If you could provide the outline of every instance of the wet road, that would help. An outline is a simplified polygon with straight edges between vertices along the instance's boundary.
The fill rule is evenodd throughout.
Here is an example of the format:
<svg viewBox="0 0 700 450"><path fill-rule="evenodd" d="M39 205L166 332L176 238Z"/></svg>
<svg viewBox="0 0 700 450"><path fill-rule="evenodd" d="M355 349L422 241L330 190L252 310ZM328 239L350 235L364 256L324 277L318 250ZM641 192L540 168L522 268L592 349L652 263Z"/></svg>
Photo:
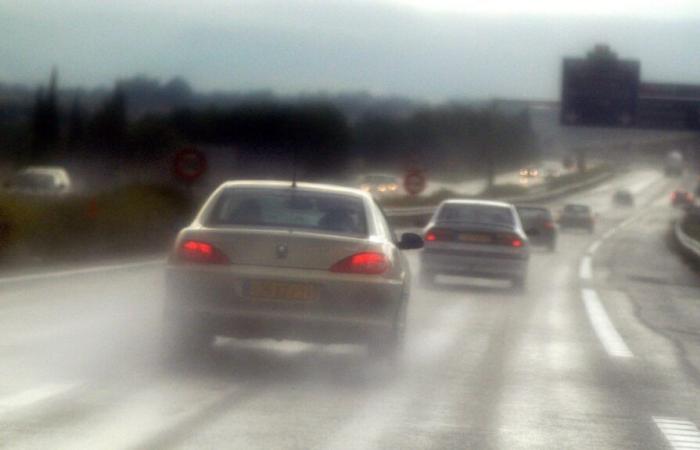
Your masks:
<svg viewBox="0 0 700 450"><path fill-rule="evenodd" d="M603 449L643 448L700 448L700 288L699 278L669 250L666 240L670 219L677 213L668 206L668 194L678 183L650 170L636 169L573 199L591 204L599 214L597 233L562 232L557 253L534 252L526 294L519 294L500 284L446 278L430 291L415 285L410 307L406 346L397 368L369 359L362 349L351 346L320 346L291 342L218 340L213 355L196 364L179 367L161 365L159 336L163 289L162 262L150 261L81 271L0 279L0 449L104 449L223 449L289 449L572 448ZM611 206L612 191L624 185L636 193L637 208L619 209ZM413 271L421 270L415 254L411 256Z"/></svg>

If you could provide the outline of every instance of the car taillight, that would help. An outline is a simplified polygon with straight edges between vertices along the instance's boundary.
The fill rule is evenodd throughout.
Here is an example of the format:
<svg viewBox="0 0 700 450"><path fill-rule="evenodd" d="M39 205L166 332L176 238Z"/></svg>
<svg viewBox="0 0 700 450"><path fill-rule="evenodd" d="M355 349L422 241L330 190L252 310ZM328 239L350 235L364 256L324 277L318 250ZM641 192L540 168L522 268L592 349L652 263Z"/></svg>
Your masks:
<svg viewBox="0 0 700 450"><path fill-rule="evenodd" d="M438 228L434 228L427 231L424 238L425 241L433 242L436 241L449 241L454 240L454 234L452 231Z"/></svg>
<svg viewBox="0 0 700 450"><path fill-rule="evenodd" d="M207 264L229 264L230 262L227 256L215 247L207 242L192 240L187 240L180 245L177 252L177 256L180 261Z"/></svg>
<svg viewBox="0 0 700 450"><path fill-rule="evenodd" d="M555 227L555 225L553 221L545 221L543 225L545 229L554 229Z"/></svg>
<svg viewBox="0 0 700 450"><path fill-rule="evenodd" d="M364 274L377 275L386 272L389 267L389 262L384 254L376 252L361 252L343 259L332 266L329 271L336 273L343 273Z"/></svg>
<svg viewBox="0 0 700 450"><path fill-rule="evenodd" d="M501 245L505 245L510 246L516 248L520 248L525 246L525 242L519 237L520 236L507 234L505 235L498 235L496 238L496 242Z"/></svg>
<svg viewBox="0 0 700 450"><path fill-rule="evenodd" d="M677 196L677 193L675 192L674 191L671 195L671 199L672 201L676 200Z"/></svg>

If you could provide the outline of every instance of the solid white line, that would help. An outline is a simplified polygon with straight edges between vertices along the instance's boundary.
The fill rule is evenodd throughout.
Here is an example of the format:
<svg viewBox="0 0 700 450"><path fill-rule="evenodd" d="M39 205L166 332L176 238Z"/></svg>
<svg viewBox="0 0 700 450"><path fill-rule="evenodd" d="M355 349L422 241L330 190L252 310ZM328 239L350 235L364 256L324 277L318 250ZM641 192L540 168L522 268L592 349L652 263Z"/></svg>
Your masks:
<svg viewBox="0 0 700 450"><path fill-rule="evenodd" d="M663 434L671 446L674 450L691 449L700 449L700 432L697 428L694 423L684 419L661 417L654 416L652 419ZM682 426L682 430L677 428Z"/></svg>
<svg viewBox="0 0 700 450"><path fill-rule="evenodd" d="M584 256L581 261L579 269L579 277L582 279L587 280L592 278L592 261L590 256Z"/></svg>
<svg viewBox="0 0 700 450"><path fill-rule="evenodd" d="M601 240L597 240L590 245L588 249L588 253L593 254L595 254L599 248L602 243L602 241Z"/></svg>
<svg viewBox="0 0 700 450"><path fill-rule="evenodd" d="M605 233L603 234L602 239L605 240L609 238L614 234L616 233L617 229L617 227L613 227L615 228L610 229Z"/></svg>
<svg viewBox="0 0 700 450"><path fill-rule="evenodd" d="M21 408L29 406L62 394L75 388L78 384L76 383L65 383L61 384L48 384L20 392L4 398L0 398L0 414L4 414L15 410Z"/></svg>
<svg viewBox="0 0 700 450"><path fill-rule="evenodd" d="M592 289L582 289L582 295L588 316L593 328L606 351L611 357L629 358L634 356L617 331L608 316L600 300L596 291Z"/></svg>
<svg viewBox="0 0 700 450"><path fill-rule="evenodd" d="M120 270L128 269L147 266L160 264L164 263L164 259L156 259L154 260L150 260L132 263L108 265L86 268L59 271L49 272L18 276L0 278L0 285L2 284L29 281L56 278L85 274L100 272Z"/></svg>

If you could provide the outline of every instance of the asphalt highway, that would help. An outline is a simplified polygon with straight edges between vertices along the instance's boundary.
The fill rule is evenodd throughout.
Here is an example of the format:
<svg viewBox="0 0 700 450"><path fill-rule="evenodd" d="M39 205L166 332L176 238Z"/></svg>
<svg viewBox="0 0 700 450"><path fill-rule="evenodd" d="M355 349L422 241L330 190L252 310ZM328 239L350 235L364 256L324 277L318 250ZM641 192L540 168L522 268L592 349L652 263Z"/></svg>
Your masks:
<svg viewBox="0 0 700 450"><path fill-rule="evenodd" d="M440 277L434 288L413 287L405 347L396 366L369 358L361 347L325 346L294 342L217 340L213 353L190 365L164 364L161 353L161 313L164 293L163 261L146 260L0 277L0 449L490 449L700 449L700 278L670 250L667 240L670 221L679 213L669 206L669 194L681 181L666 178L656 169L634 168L591 190L549 204L555 211L568 201L587 203L599 214L595 233L562 230L557 251L534 250L525 294L498 282ZM612 193L624 185L636 195L635 208L614 207ZM412 254L412 272L421 270L417 255Z"/></svg>

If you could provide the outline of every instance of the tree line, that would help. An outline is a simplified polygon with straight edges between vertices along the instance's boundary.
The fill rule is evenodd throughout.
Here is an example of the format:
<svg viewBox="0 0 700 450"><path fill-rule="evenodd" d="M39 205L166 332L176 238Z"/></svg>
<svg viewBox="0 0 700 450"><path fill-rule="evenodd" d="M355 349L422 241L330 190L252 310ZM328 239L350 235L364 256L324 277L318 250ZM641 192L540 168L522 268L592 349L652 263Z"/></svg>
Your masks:
<svg viewBox="0 0 700 450"><path fill-rule="evenodd" d="M183 100L193 94L183 82L168 84L169 91L178 93L183 104L169 110L147 109L136 116L129 111L129 103L148 92L148 84L141 86L141 95L133 85L128 89L118 83L96 108L84 108L79 94L75 94L68 108L60 106L57 74L54 70L47 88L38 88L28 121L5 123L0 119L0 158L23 164L58 163L65 158L98 159L119 167L148 164L166 158L180 147L187 145L214 145L235 150L237 162L246 176L274 176L275 167L286 170L291 162L296 163L306 178L324 178L341 174L350 166L359 164L366 171L394 170L415 167L458 175L466 172L483 174L491 181L498 168L517 164L534 159L538 150L527 112L506 113L488 104L474 105L455 103L417 107L404 114L392 114L383 109L367 108L352 118L330 99L315 97L290 100L273 97L249 99L229 106L188 106Z"/></svg>

